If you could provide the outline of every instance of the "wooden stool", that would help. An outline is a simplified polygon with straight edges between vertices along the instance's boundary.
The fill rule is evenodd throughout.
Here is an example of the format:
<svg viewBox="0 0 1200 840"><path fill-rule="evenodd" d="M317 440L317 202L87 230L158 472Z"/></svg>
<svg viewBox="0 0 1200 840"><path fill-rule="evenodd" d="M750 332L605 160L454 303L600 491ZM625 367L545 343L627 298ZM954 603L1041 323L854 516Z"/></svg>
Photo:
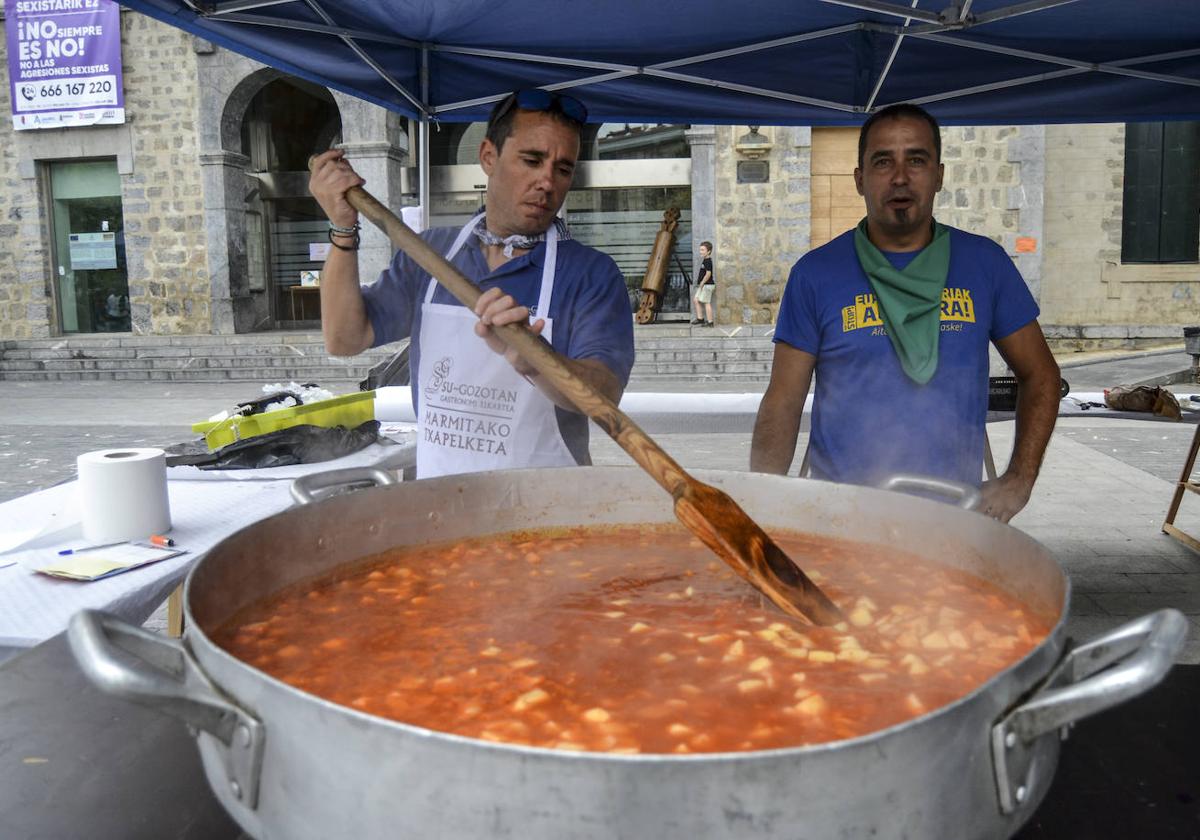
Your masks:
<svg viewBox="0 0 1200 840"><path fill-rule="evenodd" d="M1181 503L1185 490L1200 494L1200 483L1191 480L1192 475L1200 448L1200 424L1198 424L1165 520L1161 530L1195 551L1200 552L1200 540L1179 529L1173 524Z"/></svg>

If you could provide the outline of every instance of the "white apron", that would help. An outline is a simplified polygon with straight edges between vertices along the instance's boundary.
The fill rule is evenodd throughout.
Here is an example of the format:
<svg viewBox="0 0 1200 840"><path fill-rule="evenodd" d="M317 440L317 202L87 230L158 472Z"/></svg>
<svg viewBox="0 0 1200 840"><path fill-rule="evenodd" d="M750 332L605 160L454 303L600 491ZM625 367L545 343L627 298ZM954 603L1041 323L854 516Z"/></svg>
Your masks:
<svg viewBox="0 0 1200 840"><path fill-rule="evenodd" d="M419 391L417 478L514 468L573 466L577 464L561 435L553 404L473 331L479 316L464 306L432 303L437 281L430 282L423 305L420 333L420 360L416 374ZM548 316L553 289L557 250L557 233L553 225L546 231L545 258L536 312L546 323L541 336L551 341L553 324ZM463 227L445 258L451 261L471 235L482 213Z"/></svg>

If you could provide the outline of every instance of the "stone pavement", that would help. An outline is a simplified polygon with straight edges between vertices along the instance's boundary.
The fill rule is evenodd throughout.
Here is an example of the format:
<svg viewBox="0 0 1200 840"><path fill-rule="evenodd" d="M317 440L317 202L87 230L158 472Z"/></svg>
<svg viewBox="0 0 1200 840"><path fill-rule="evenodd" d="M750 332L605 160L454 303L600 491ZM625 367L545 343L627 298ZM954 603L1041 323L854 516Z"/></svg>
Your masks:
<svg viewBox="0 0 1200 840"><path fill-rule="evenodd" d="M1069 630L1077 639L1086 640L1131 618L1168 605L1188 614L1193 629L1180 661L1200 664L1200 557L1159 531L1195 425L1080 414L1060 419L1031 503L1012 523L1048 546L1070 574L1074 588ZM20 383L0 381L0 501L74 477L74 457L82 451L118 445L165 445L190 438L189 425L259 391L249 383ZM647 421L648 430L685 468L748 469L752 416L738 415L720 418L694 417L674 428ZM1063 370L1069 382L1088 382L1087 391L1178 370L1179 353L1133 355ZM655 390L761 391L761 385L728 381L720 383L655 383ZM629 464L631 460L602 433L593 429L593 454L596 464ZM1000 467L1011 447L1013 423L990 424L991 443ZM1176 524L1200 536L1200 497L1188 493ZM808 435L803 431L797 451L797 465ZM1200 392L1196 386L1180 386L1180 393ZM150 626L162 625L161 614Z"/></svg>

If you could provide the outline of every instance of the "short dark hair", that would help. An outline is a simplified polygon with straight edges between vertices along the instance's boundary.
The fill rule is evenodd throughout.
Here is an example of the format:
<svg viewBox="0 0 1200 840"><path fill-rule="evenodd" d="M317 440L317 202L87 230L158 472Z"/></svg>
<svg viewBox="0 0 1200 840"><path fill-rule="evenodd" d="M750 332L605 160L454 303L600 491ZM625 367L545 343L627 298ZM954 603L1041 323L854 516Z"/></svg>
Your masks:
<svg viewBox="0 0 1200 840"><path fill-rule="evenodd" d="M858 165L860 169L864 164L864 159L869 131L877 123L886 119L911 118L925 120L931 128L934 142L936 161L940 163L941 155L941 140L939 124L933 116L924 109L914 103L900 103L888 106L872 114L861 126L858 144Z"/></svg>
<svg viewBox="0 0 1200 840"><path fill-rule="evenodd" d="M515 91L497 102L489 115L485 137L500 152L504 143L512 133L516 112L524 109L516 101L523 91ZM581 135L584 123L567 113L563 108L562 99L565 95L547 92L549 102L545 108L538 108L535 112L545 113L557 121L574 129ZM583 105L574 100L581 109Z"/></svg>
<svg viewBox="0 0 1200 840"><path fill-rule="evenodd" d="M713 249L713 246L711 242L706 240L701 242L699 246L704 247L711 253Z"/></svg>

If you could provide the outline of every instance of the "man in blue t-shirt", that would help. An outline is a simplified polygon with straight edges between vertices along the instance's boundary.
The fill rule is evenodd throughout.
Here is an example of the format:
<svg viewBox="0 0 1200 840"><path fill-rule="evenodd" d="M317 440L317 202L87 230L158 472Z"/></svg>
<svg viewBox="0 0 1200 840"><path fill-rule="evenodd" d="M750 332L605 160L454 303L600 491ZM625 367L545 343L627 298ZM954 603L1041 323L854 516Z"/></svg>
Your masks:
<svg viewBox="0 0 1200 840"><path fill-rule="evenodd" d="M589 464L587 417L512 350L492 327L521 321L550 342L573 372L615 403L620 399L634 361L632 318L625 282L612 259L573 240L558 215L573 178L586 111L581 102L566 95L536 89L513 92L494 107L479 154L487 181L486 207L461 229L434 229L423 238L484 291L473 310L465 308L402 251L372 285L360 287L357 267L358 219L345 197L347 189L364 183L337 149L316 157L309 188L330 219L331 250L321 276L322 327L329 353L351 356L374 346L410 337L413 401L418 420L417 475L423 477L496 469Z"/></svg>
<svg viewBox="0 0 1200 840"><path fill-rule="evenodd" d="M855 181L868 213L858 228L803 256L791 271L778 315L771 380L758 411L751 452L751 469L785 475L793 459L802 413L814 371L816 379L809 461L814 478L872 485L895 473L914 473L980 484L988 394L989 342L993 342L1019 381L1015 447L1005 474L982 485L981 511L1006 522L1027 504L1057 415L1059 371L1037 322L1038 307L1008 255L991 240L941 225L933 219L933 199L942 186L941 141L937 122L920 107L903 103L877 112L861 128Z"/></svg>

